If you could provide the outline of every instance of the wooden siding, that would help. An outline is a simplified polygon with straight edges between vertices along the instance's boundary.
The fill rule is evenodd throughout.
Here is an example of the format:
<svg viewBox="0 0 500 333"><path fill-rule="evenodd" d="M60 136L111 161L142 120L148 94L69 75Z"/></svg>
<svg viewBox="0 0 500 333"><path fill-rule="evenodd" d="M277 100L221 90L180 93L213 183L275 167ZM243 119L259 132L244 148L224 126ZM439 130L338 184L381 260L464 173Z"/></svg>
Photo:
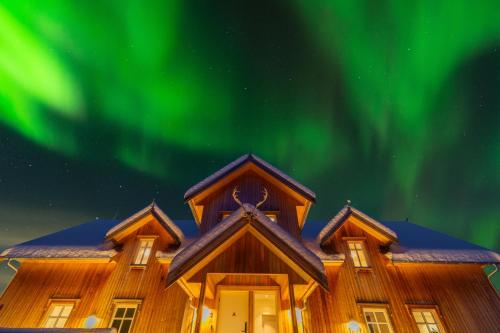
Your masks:
<svg viewBox="0 0 500 333"><path fill-rule="evenodd" d="M200 226L201 233L204 234L220 221L222 211L233 211L240 207L234 200L232 196L233 189L237 186L240 192L239 197L243 203L249 203L254 205L262 199L262 192L265 187L268 191L269 195L267 200L259 209L262 211L268 211L277 212L278 224L296 238L300 238L300 229L298 225L296 206L301 204L291 196L252 171L249 171L244 174L219 190L210 195L201 202L199 204L204 206L202 220Z"/></svg>
<svg viewBox="0 0 500 333"><path fill-rule="evenodd" d="M395 333L419 333L411 316L407 305L417 304L436 305L442 315L442 320L447 333L460 332L497 332L500 325L500 300L496 292L489 283L480 265L421 264L392 265L386 257L381 253L380 244L378 240L347 222L334 236L330 247L346 254L346 263L339 267L327 267L327 275L329 282L330 293L325 292L319 288L309 297L304 314L306 327L310 333L344 333L348 330L346 324L353 319L363 324L363 332L368 332L362 314L362 303L379 304L387 306ZM371 269L355 269L348 251L345 237L364 237Z"/></svg>
<svg viewBox="0 0 500 333"><path fill-rule="evenodd" d="M222 253L204 267L191 278L189 282L201 282L203 276L211 272L222 273L238 273L281 274L288 274L292 282L305 284L307 283L284 262L280 259L251 234L247 233L238 240Z"/></svg>
<svg viewBox="0 0 500 333"><path fill-rule="evenodd" d="M165 290L166 265L159 264L153 255L158 248L167 246L167 240L156 239L148 266L144 269L131 268L130 264L135 254L138 243L137 235L152 235L157 229L149 224L130 235L116 259L116 263L101 264L89 263L45 263L33 261L25 261L0 300L0 304L4 305L0 312L0 327L41 327L51 298L68 298L79 299L65 326L75 328L82 327L86 318L90 315L96 315L100 320L98 327L108 327L113 313L113 299L140 299L141 303L133 325L133 332L167 332L178 333L181 329L183 315L188 299L184 291L177 284Z"/></svg>

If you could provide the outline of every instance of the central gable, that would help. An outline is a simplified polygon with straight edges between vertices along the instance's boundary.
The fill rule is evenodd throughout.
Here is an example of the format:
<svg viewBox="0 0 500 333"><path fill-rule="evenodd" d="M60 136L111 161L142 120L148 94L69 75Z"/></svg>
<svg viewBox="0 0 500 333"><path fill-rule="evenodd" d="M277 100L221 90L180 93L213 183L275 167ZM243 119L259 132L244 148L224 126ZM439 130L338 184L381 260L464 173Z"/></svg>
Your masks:
<svg viewBox="0 0 500 333"><path fill-rule="evenodd" d="M167 278L167 286L171 285L181 278L190 278L201 269L206 266L245 235L249 233L263 245L304 279L315 281L326 289L328 288L324 268L320 259L280 227L270 220L261 212L251 205L246 204L229 217L178 254L171 263Z"/></svg>
<svg viewBox="0 0 500 333"><path fill-rule="evenodd" d="M201 227L202 232L212 227L214 218L218 211L229 210L235 203L231 196L233 189L237 186L243 201L255 205L262 199L262 193L264 189L274 192L272 200L290 201L281 205L274 203L280 209L293 209L293 218L299 230L303 227L310 206L315 200L315 194L309 189L258 157L252 154L247 154L234 161L192 187L185 194L184 199L189 205L197 222ZM251 178L255 181L248 186L239 183L245 183L244 178ZM225 202L214 200L216 196L224 197ZM208 225L203 226L203 223L208 220ZM214 208L216 203L220 203L218 207ZM260 187L258 183L264 183ZM208 211L209 205L212 209Z"/></svg>

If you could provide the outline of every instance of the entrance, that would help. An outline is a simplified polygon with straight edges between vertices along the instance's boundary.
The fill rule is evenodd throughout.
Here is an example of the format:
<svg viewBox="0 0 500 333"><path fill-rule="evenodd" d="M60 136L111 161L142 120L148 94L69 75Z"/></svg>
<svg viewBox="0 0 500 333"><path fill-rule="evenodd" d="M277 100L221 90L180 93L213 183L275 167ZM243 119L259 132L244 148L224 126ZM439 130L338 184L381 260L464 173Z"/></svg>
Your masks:
<svg viewBox="0 0 500 333"><path fill-rule="evenodd" d="M217 333L279 333L278 314L278 306L279 296L277 291L273 290L228 290L220 289L217 321Z"/></svg>

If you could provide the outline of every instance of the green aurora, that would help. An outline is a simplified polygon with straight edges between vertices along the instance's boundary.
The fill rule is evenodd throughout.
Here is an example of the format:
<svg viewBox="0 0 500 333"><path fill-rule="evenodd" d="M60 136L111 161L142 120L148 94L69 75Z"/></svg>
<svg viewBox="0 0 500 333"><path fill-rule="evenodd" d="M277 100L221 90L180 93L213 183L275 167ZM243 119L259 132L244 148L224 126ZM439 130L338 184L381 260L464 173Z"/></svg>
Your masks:
<svg viewBox="0 0 500 333"><path fill-rule="evenodd" d="M254 152L315 190L319 200L311 212L311 218L331 218L348 198L359 208L380 219L409 219L492 249L500 250L500 12L497 0L472 2L463 0L423 1L321 1L317 0L261 1L10 1L0 3L0 145L3 151L0 163L0 204L3 211L0 222L0 248L98 216L121 217L143 207L153 196L172 217L190 217L187 208L181 204L182 194L189 186L245 152ZM66 178L55 177L52 168L68 174L68 165L75 166ZM39 166L36 170L18 166L33 163Z"/></svg>

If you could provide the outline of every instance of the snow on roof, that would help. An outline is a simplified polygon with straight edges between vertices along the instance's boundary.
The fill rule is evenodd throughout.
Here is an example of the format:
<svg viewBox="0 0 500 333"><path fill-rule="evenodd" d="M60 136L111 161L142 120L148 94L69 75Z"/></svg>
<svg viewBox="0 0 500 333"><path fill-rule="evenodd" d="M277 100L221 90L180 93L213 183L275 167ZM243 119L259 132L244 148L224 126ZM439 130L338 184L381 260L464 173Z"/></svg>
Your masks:
<svg viewBox="0 0 500 333"><path fill-rule="evenodd" d="M394 231L398 236L398 242L393 243L390 247L390 254L387 255L395 262L444 263L475 263L479 264L496 263L500 263L500 255L493 251L451 236L407 221L380 221L380 223ZM302 237L306 243L317 241L318 230L322 230L330 221L321 220L319 221L308 221L305 225L302 231Z"/></svg>
<svg viewBox="0 0 500 333"><path fill-rule="evenodd" d="M106 238L111 238L117 233L127 228L135 223L136 221L149 214L151 214L156 217L159 222L167 231L175 239L180 243L184 237L181 229L179 229L175 223L153 202L153 203L131 216L124 220L120 223L112 227L106 234Z"/></svg>
<svg viewBox="0 0 500 333"><path fill-rule="evenodd" d="M106 220L98 219L75 226L50 234L16 245L3 251L0 255L0 257L21 259L22 258L105 258L115 256L114 244L110 241L105 240L108 230L119 224L121 221L113 220ZM197 238L199 234L195 222L191 220L181 220L175 221L184 231L185 237L193 238Z"/></svg>
<svg viewBox="0 0 500 333"><path fill-rule="evenodd" d="M188 262L203 251L213 250L209 248L218 246L216 241L229 231L229 237L235 232L248 223L257 223L258 226L263 227L293 251L298 254L316 271L313 277L321 280L319 281L326 289L326 282L321 279L325 273L324 267L322 261L299 241L293 237L287 232L252 205L245 204L197 240L192 243L177 255L175 257L169 268L169 272L167 278L167 285L171 285L176 279L182 275L184 270L189 269ZM251 215L252 219L246 219L247 214ZM281 245L275 244L279 247Z"/></svg>
<svg viewBox="0 0 500 333"><path fill-rule="evenodd" d="M245 154L217 171L193 186L187 190L184 196L184 200L188 200L214 183L221 179L228 174L241 166L247 162L252 162L264 170L269 173L311 200L311 201L315 201L315 193L311 190L286 174L254 154Z"/></svg>
<svg viewBox="0 0 500 333"><path fill-rule="evenodd" d="M393 230L367 215L360 211L349 205L346 205L336 214L320 232L317 237L319 243L322 244L328 240L334 233L344 222L351 214L357 217L389 237L390 239L397 240L399 236Z"/></svg>

